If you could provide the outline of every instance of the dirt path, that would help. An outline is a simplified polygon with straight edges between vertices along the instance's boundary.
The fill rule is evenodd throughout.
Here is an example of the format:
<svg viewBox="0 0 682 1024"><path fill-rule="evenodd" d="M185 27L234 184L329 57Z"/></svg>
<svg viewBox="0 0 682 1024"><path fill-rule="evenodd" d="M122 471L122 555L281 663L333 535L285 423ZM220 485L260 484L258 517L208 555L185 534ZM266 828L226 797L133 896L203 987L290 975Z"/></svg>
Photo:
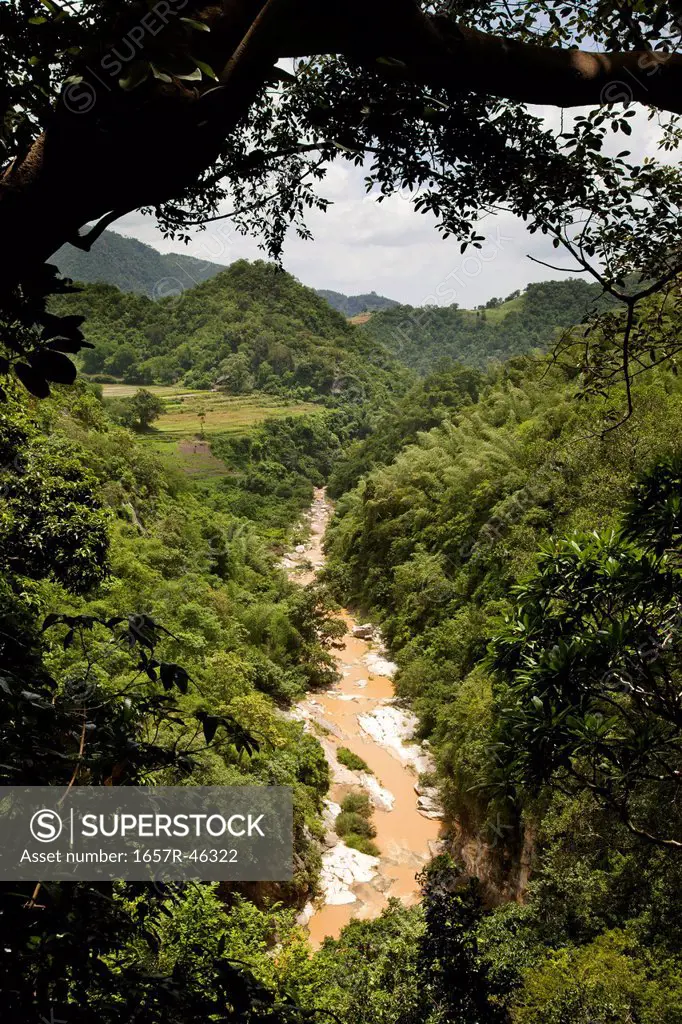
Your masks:
<svg viewBox="0 0 682 1024"><path fill-rule="evenodd" d="M353 635L357 622L348 612L342 614L348 628L336 657L342 680L327 692L310 694L298 707L298 713L320 740L332 770L333 782L327 803L328 836L321 881L324 895L315 905L309 904L304 913L312 944L316 946L328 935L336 936L352 918L376 918L392 895L409 904L417 900L420 891L415 877L437 849L441 815L434 792L419 786L419 773L430 769L430 760L424 749L411 741L416 720L395 706L392 676L396 667L388 661L376 632L370 641ZM361 787L368 792L374 807L373 822L377 831L375 840L380 852L378 859L348 848L333 832L333 824L341 802L350 791ZM309 541L285 558L284 563L292 579L303 584L310 583L324 562L322 541L331 510L323 490L317 490L309 514L311 529ZM352 772L339 763L335 753L341 745L350 749L367 763L370 772Z"/></svg>

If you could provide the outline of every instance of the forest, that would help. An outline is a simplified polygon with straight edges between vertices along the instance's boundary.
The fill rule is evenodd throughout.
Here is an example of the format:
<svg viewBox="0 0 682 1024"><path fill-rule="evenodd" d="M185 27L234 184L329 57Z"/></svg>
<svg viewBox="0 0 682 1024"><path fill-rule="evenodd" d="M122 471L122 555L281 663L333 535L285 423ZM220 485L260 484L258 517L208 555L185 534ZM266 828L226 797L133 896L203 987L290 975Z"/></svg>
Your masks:
<svg viewBox="0 0 682 1024"><path fill-rule="evenodd" d="M0 5L0 225L9 252L0 284L0 1000L8 1024L675 1024L682 1020L682 684L682 336L680 12L672 3L452 2L365 0L361 6L263 0L11 0ZM107 796L120 808L141 792L152 807L171 789L200 806L208 791L285 792L292 805L290 865L275 875L142 873L50 874L48 855L11 876L11 832L20 817L17 791L54 790L61 838L63 802ZM258 240L262 259L203 258L223 231ZM467 259L484 270L455 304L446 288ZM489 263L490 231L514 223L514 247ZM338 274L323 282L318 266L297 278L304 243ZM153 230L165 253L109 228ZM339 237L318 230L327 216Z"/></svg>

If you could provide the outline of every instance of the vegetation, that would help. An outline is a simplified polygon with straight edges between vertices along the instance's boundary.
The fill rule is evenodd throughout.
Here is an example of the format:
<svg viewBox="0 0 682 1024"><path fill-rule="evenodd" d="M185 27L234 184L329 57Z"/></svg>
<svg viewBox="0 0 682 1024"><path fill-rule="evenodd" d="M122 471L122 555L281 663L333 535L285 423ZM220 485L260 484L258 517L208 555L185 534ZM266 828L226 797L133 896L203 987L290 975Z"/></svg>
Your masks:
<svg viewBox="0 0 682 1024"><path fill-rule="evenodd" d="M6 498L3 520L2 654L3 670L2 735L4 784L66 784L70 775L79 784L286 784L294 788L297 873L278 895L293 906L313 892L319 859L315 837L320 835L319 813L329 773L318 743L280 712L312 687L328 686L335 674L328 647L338 630L328 618L319 594L289 585L251 523L207 505L180 474L168 470L142 441L110 421L95 392L82 386L58 393L35 410L18 393L7 397L2 417L3 488ZM165 891L130 885L50 885L37 900L32 886L17 883L1 888L4 956L1 985L12 1016L35 1017L46 1005L65 1016L76 1003L97 1007L100 1020L126 1019L141 1000L151 1019L193 1020L254 983L226 960L214 959L181 996L170 980L179 956L161 937L181 926L197 896L190 890ZM68 938L54 944L53 920L71 920ZM268 932L275 919L252 908L252 921ZM220 903L207 891L205 907L215 914Z"/></svg>
<svg viewBox="0 0 682 1024"><path fill-rule="evenodd" d="M478 380L478 398L449 409L440 426L419 433L389 462L386 454L338 502L329 535L328 581L339 597L379 619L399 664L398 691L416 710L437 759L441 792L460 831L455 851L475 837L487 863L484 899L521 879L523 858L532 850L534 873L522 905L508 904L469 921L462 940L477 943L487 993L502 1020L565 1022L675 1019L680 1004L679 915L669 915L667 893L679 882L681 826L677 810L681 764L677 674L681 471L679 461L680 383L672 372L654 371L635 389L633 417L615 431L604 432L603 406L576 403L573 374L523 358ZM475 1011L452 1007L443 1019L459 1021ZM400 406L384 422L389 425L406 412Z"/></svg>
<svg viewBox="0 0 682 1024"><path fill-rule="evenodd" d="M336 757L340 764L353 771L362 771L369 772L370 770L365 760L345 746L339 746L336 751Z"/></svg>
<svg viewBox="0 0 682 1024"><path fill-rule="evenodd" d="M214 276L224 269L221 264L182 253L163 254L135 238L122 236L112 231L104 231L90 251L86 252L72 245L64 245L53 255L53 260L62 275L78 282L110 284L124 292L131 292L152 298L177 297L186 290Z"/></svg>
<svg viewBox="0 0 682 1024"><path fill-rule="evenodd" d="M9 1019L188 1024L286 1024L323 1016L350 1024L677 1024L682 1014L680 883L680 411L682 174L670 156L681 144L679 10L672 4L426 3L367 0L360 13L353 5L304 6L296 15L275 0L231 4L20 0L0 5L3 34L0 224L12 247L0 284L0 561L0 734L3 780L33 784L282 783L295 795L294 881L249 893L198 887L17 883L0 888L2 1006ZM87 250L119 216L152 210L165 236L184 241L199 224L257 233L268 256L279 260L288 228L309 237L306 212L329 205L321 184L334 159L362 168L368 194L410 200L477 268L497 255L481 214L502 209L548 240L587 281L535 287L475 311L441 309L415 312L394 307L373 314L361 330L272 264L240 262L191 289L127 294L97 283L77 295L45 260L67 242ZM423 902L412 909L392 903L376 922L357 921L312 954L292 918L315 893L328 767L319 744L287 710L304 693L334 680L333 642L343 627L330 618L328 591L379 619L399 665L398 694L416 710L436 760L456 860L438 857L422 877ZM195 481L154 454L151 428L136 435L112 419L95 390L76 382L77 370L138 388L156 384L318 403L322 413L267 421L245 435L215 435L211 454L226 472ZM294 588L276 562L314 484L328 479L338 500L324 588ZM632 156L634 103L661 113L662 160ZM372 825L356 802L338 817L351 842L371 843ZM141 428L155 411L144 394L130 415ZM582 108L552 123L534 105ZM196 406L197 432L208 432L208 405Z"/></svg>
<svg viewBox="0 0 682 1024"><path fill-rule="evenodd" d="M461 309L456 304L418 308L402 305L373 314L361 330L387 349L404 364L425 376L445 359L482 369L494 361L502 362L511 357L535 350L546 351L561 334L561 330L579 323L597 306L601 291L598 285L573 278L566 280L529 284L521 296L513 295L507 300L492 300L486 307L475 310Z"/></svg>
<svg viewBox="0 0 682 1024"><path fill-rule="evenodd" d="M349 296L332 290L318 289L316 293L323 298L335 309L349 318L365 312L372 312L400 305L396 301L376 294L373 290L372 293Z"/></svg>
<svg viewBox="0 0 682 1024"><path fill-rule="evenodd" d="M325 398L330 402L358 403L372 397L382 398L406 385L409 378L382 348L352 329L324 300L273 265L238 261L215 277L183 293L180 301L173 297L153 301L141 295L123 294L110 285L90 285L78 294L53 300L54 311L65 315L75 309L86 315L85 336L94 347L86 349L82 357L82 371L101 379L101 375L130 384L178 384L192 390L219 386L226 394L241 395L256 391L304 400Z"/></svg>

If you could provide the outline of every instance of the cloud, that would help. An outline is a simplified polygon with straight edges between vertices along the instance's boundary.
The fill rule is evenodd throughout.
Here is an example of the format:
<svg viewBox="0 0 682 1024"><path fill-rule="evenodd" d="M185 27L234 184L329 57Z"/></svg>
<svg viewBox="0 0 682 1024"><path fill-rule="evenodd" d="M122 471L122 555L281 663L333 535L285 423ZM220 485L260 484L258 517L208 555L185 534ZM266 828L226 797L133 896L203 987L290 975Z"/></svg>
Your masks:
<svg viewBox="0 0 682 1024"><path fill-rule="evenodd" d="M326 213L312 210L307 220L315 239L307 242L293 235L286 240L283 261L285 268L306 285L354 294L374 291L414 305L430 302L441 305L453 302L472 308L495 296L503 297L533 281L564 278L570 275L534 264L527 255L560 266L571 266L545 236L529 234L522 220L506 213L485 217L480 227L487 240L479 255L460 255L458 241L439 237L432 216L419 214L406 196L396 195L379 202L365 191L364 169L338 162L330 167L319 191L333 202ZM226 265L240 258L252 259L265 258L255 239L238 235L227 220L207 226L206 232L194 231L189 247L164 240L153 219L134 212L117 222L113 229L140 239L164 252L178 251ZM632 121L633 135L614 134L607 147L613 153L628 148L636 160L648 155L672 161L674 154L660 154L656 145L660 130L657 118L650 120L640 108ZM549 129L560 131L563 113L555 108L535 108ZM580 109L563 115L564 131L572 124Z"/></svg>

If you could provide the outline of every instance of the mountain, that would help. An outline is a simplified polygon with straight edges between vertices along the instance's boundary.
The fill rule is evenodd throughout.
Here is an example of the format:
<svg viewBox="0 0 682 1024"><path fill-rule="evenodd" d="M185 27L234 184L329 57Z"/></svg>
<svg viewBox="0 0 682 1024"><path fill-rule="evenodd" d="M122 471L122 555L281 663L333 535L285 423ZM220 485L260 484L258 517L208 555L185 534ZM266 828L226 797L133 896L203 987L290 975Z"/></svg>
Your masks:
<svg viewBox="0 0 682 1024"><path fill-rule="evenodd" d="M349 296L335 291L323 289L317 289L317 294L326 300L333 308L342 313L347 317L352 317L365 312L373 312L398 306L399 302L380 295L373 291L369 293Z"/></svg>
<svg viewBox="0 0 682 1024"><path fill-rule="evenodd" d="M80 282L111 284L122 291L143 295L156 299L174 295L214 277L226 268L222 265L181 253L164 254L135 238L124 236L112 231L104 231L88 253L70 245L63 245L51 259L63 275ZM317 293L333 308L347 317L397 306L397 302L372 292L368 294L349 296L334 291L317 289Z"/></svg>
<svg viewBox="0 0 682 1024"><path fill-rule="evenodd" d="M163 254L137 239L123 236L111 231L105 231L87 253L70 245L63 245L51 259L64 276L86 283L105 283L113 285L121 290L156 298L174 294L207 280L224 270L224 266L181 253Z"/></svg>
<svg viewBox="0 0 682 1024"><path fill-rule="evenodd" d="M493 298L486 307L470 310L453 305L446 307L415 307L399 305L376 312L360 327L361 331L389 350L406 366L424 375L433 370L444 358L473 367L482 368L494 361L504 361L512 356L535 350L547 351L560 330L579 323L585 315L600 300L601 288L576 278L529 284L523 293L515 293L505 301Z"/></svg>
<svg viewBox="0 0 682 1024"><path fill-rule="evenodd" d="M217 384L234 394L258 391L304 399L344 397L354 401L375 397L379 388L385 394L403 388L411 375L378 342L354 328L321 297L273 264L241 260L222 270L219 274L177 296L151 301L146 295L127 294L108 284L89 284L80 292L55 300L55 311L85 314L84 334L95 347L84 351L81 368L86 373L141 384L181 383L190 388L208 388Z"/></svg>

